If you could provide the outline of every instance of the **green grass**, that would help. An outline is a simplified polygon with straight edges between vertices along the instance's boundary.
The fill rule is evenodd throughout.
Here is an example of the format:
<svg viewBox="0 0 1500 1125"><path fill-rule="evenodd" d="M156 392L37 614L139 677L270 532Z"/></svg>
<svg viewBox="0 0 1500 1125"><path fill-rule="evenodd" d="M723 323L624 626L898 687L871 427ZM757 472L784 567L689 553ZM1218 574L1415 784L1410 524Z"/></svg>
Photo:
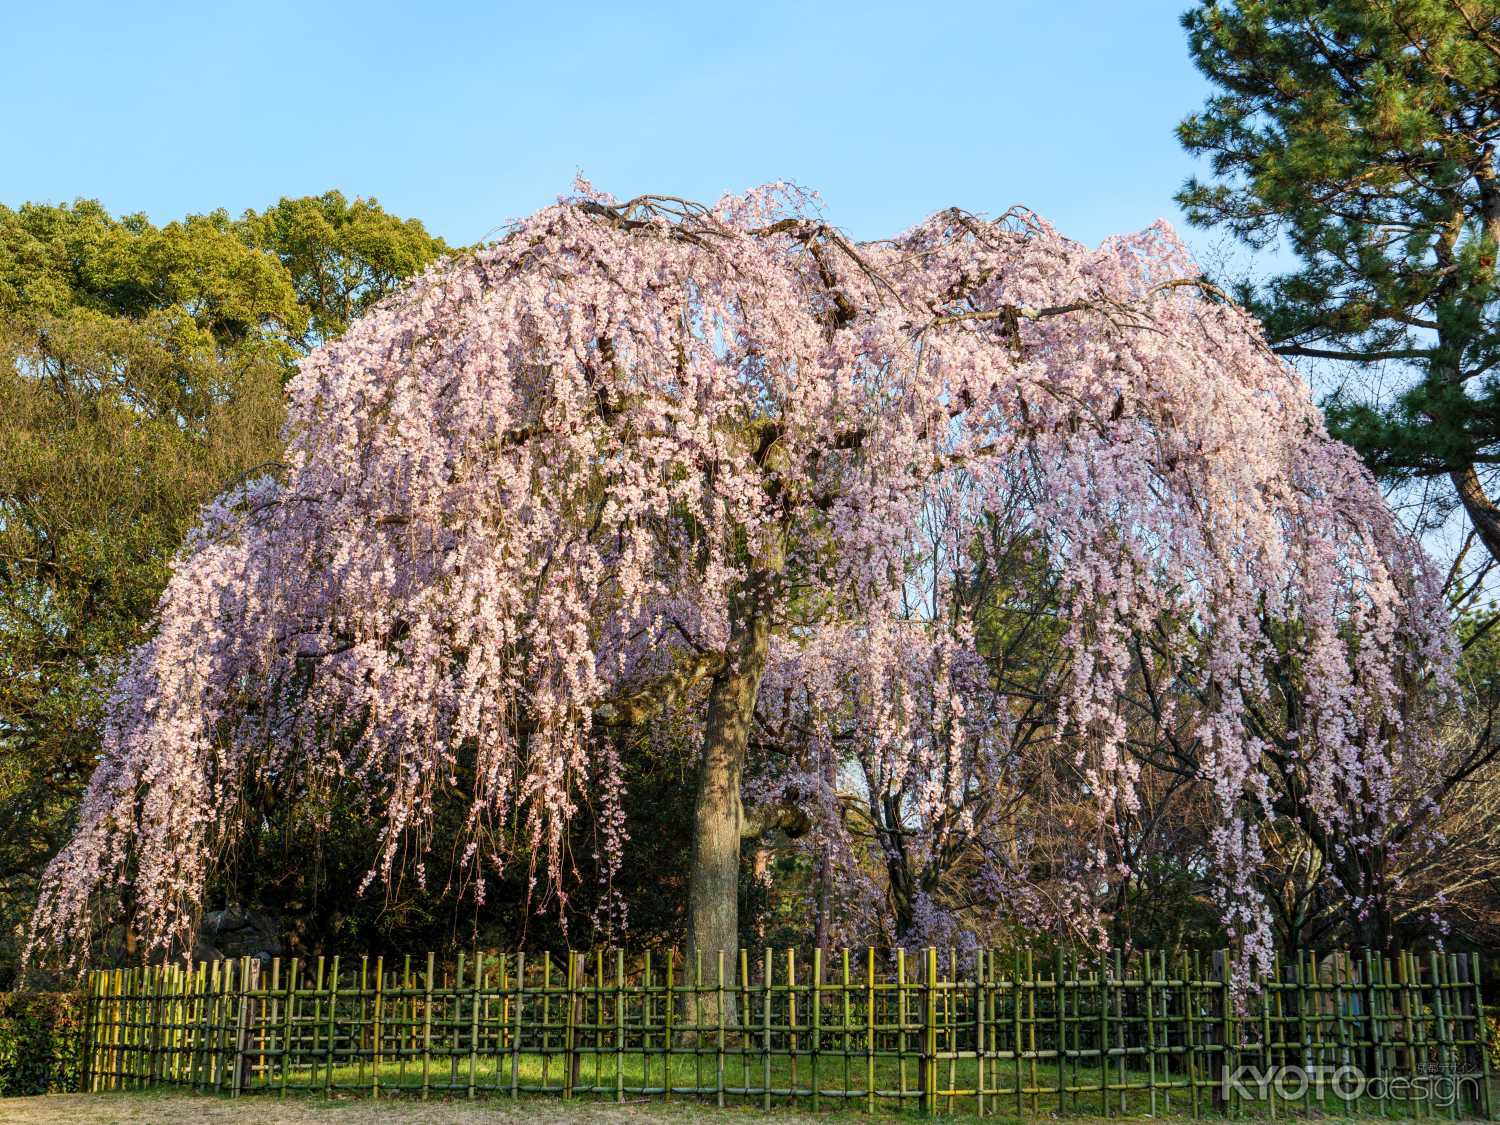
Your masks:
<svg viewBox="0 0 1500 1125"><path fill-rule="evenodd" d="M424 1063L420 1050L376 1067L368 1058L336 1060L331 1073L325 1061L293 1066L284 1079L270 1063L253 1065L246 1092L260 1096L327 1094L340 1097L446 1100L473 1097L553 1101L567 1093L580 1102L614 1101L723 1105L824 1112L846 1110L905 1116L920 1110L921 1062L914 1046L907 1055L763 1054L757 1044L727 1044L721 1053L713 1043L688 1052L679 1045L672 1054L577 1050L577 1071L568 1084L563 1052L474 1055L434 1053ZM1223 1116L1215 1072L1198 1076L1196 1098L1188 1075L1160 1060L1155 1071L1110 1065L1103 1076L1098 1067L1036 1060L983 1060L985 1098L979 1099L980 1061L972 1057L937 1060L934 1110L944 1114L975 1114L1029 1120L1059 1116L1116 1117ZM1241 1117L1299 1114L1371 1117L1450 1116L1446 1108L1362 1099L1347 1104L1330 1093L1320 1101L1310 1095L1292 1104L1280 1099L1234 1106Z"/></svg>

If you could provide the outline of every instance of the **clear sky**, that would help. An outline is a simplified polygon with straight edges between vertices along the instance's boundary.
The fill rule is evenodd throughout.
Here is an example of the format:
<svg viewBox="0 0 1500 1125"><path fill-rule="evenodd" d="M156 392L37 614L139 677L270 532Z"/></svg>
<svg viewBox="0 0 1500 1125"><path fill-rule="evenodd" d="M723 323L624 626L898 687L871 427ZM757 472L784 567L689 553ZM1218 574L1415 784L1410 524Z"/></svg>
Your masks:
<svg viewBox="0 0 1500 1125"><path fill-rule="evenodd" d="M1166 216L1184 228L1171 196L1194 165L1174 141L1174 123L1202 102L1207 87L1189 63L1177 16L1189 0L994 0L981 4L765 3L734 5L443 2L436 0L156 4L78 0L73 3L14 3L6 11L5 156L0 162L0 203L96 197L114 212L144 211L157 221L222 206L233 212L335 187L418 218L451 242L469 243L566 192L577 171L619 197L652 190L704 199L773 179L790 179L822 193L828 218L862 239L894 233L939 207L956 204L991 213L1025 202L1072 236L1089 242ZM1219 238L1201 233L1191 239L1201 249Z"/></svg>

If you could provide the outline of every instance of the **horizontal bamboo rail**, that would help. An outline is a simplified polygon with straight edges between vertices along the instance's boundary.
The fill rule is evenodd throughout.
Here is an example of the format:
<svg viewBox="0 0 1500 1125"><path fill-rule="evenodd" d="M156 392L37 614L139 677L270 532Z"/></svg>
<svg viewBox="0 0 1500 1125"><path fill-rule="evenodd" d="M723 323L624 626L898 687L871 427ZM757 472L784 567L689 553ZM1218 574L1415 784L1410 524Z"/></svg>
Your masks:
<svg viewBox="0 0 1500 1125"><path fill-rule="evenodd" d="M1228 955L1155 954L1084 959L973 951L868 951L803 954L790 950L686 960L679 955L476 953L441 966L435 957L230 961L92 971L87 982L84 1088L96 1091L173 1086L227 1094L360 1094L371 1097L697 1098L730 1105L895 1108L1032 1118L1069 1112L1118 1117L1168 1113L1256 1115L1304 1111L1443 1117L1493 1117L1479 960L1467 955L1300 954L1284 959L1265 978L1237 990Z"/></svg>

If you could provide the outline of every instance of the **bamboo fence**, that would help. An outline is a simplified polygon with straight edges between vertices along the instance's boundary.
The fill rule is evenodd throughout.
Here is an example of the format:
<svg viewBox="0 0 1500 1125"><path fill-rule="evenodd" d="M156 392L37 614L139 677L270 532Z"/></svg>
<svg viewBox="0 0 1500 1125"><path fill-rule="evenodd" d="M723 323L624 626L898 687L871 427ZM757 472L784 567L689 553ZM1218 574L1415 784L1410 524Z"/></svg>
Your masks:
<svg viewBox="0 0 1500 1125"><path fill-rule="evenodd" d="M686 961L679 955L476 953L442 966L435 957L228 961L92 971L87 986L84 1089L96 1091L164 1087L246 1094L443 1098L546 1096L627 1100L702 1099L716 1103L963 1112L1031 1118L1071 1112L1116 1117L1179 1113L1248 1116L1305 1111L1446 1118L1493 1116L1479 958L1463 955L1297 954L1247 989L1235 989L1229 955L1151 954L1091 960L930 950L914 953L782 951Z"/></svg>

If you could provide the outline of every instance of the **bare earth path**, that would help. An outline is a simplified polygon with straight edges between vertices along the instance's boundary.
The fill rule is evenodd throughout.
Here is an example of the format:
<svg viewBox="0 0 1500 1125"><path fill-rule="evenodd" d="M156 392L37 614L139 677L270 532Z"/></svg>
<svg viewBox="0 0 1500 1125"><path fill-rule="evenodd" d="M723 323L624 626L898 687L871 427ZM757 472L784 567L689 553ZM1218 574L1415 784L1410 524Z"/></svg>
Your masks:
<svg viewBox="0 0 1500 1125"><path fill-rule="evenodd" d="M196 1125L202 1121L214 1125L523 1125L604 1125L611 1122L740 1125L768 1122L784 1125L851 1125L855 1122L875 1123L911 1120L915 1117L869 1116L853 1113L811 1115L783 1109L767 1114L752 1108L717 1109L695 1104L660 1105L572 1102L538 1099L514 1103L501 1099L468 1103L295 1099L288 1101L251 1098L236 1101L174 1093L115 1093L0 1099L0 1123L7 1125ZM1188 1125L1188 1118L1155 1118L1156 1125ZM1087 1125L1103 1119L1067 1117L1067 1125ZM978 1121L970 1116L944 1118L953 1122ZM1341 1118L1342 1125L1358 1125L1359 1119ZM1314 1122L1317 1118L1291 1119Z"/></svg>
<svg viewBox="0 0 1500 1125"><path fill-rule="evenodd" d="M831 1122L881 1121L849 1114L812 1116L783 1110L767 1115L752 1109L716 1109L695 1105L622 1105L534 1099L517 1103L501 1100L461 1103L301 1099L279 1101L261 1098L234 1100L178 1094L116 1094L111 1093L0 1099L0 1121L7 1125L196 1125L201 1122L217 1125L513 1125L602 1125L613 1122L665 1123L716 1122L726 1125L743 1125L770 1120L782 1125L827 1125Z"/></svg>

